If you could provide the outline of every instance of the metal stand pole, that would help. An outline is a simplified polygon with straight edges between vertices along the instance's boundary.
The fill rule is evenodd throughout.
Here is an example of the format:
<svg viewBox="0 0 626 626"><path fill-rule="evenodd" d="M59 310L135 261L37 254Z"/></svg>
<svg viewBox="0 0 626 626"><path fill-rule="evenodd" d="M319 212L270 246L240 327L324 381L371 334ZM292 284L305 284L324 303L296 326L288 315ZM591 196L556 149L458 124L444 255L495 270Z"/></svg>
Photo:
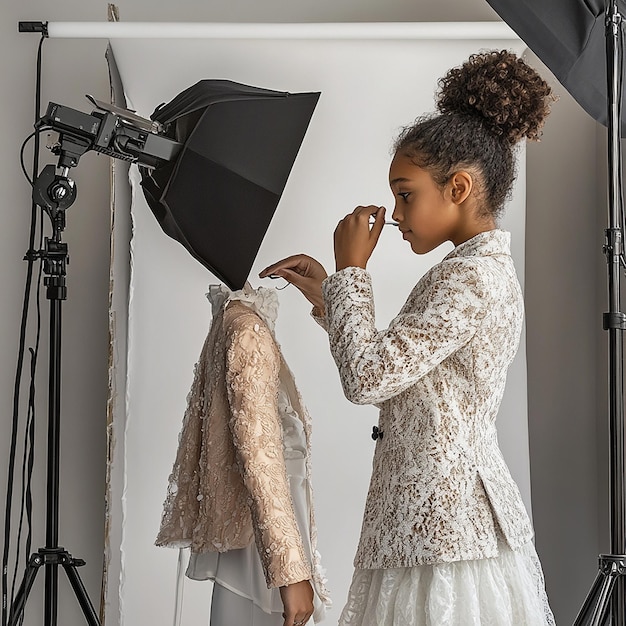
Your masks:
<svg viewBox="0 0 626 626"><path fill-rule="evenodd" d="M17 626L22 624L25 606L37 574L41 567L45 567L44 626L57 626L58 600L58 566L63 567L89 626L101 626L98 617L90 601L76 568L85 564L83 560L73 558L64 548L59 546L59 488L61 400L61 303L68 297L65 280L68 257L67 245L60 240L65 226L65 210L73 201L76 192L72 193L73 186L66 176L56 176L54 166L47 166L35 185L34 194L39 194L34 200L41 206L46 205L52 221L53 236L45 241L45 251L28 251L36 258L42 257L45 276L46 295L50 302L50 332L47 473L46 544L30 557L24 576L9 612L8 626Z"/></svg>
<svg viewBox="0 0 626 626"><path fill-rule="evenodd" d="M622 19L617 6L617 0L608 0L606 8L607 76L608 91L609 172L609 227L606 231L605 253L607 258L608 272L609 312L604 314L603 327L609 331L609 389L610 397L609 410L610 518L611 554L599 556L599 573L573 626L602 626L609 623L613 626L626 626L626 603L625 594L626 554L625 462L624 445L623 332L626 328L626 315L620 311L620 277L624 248L622 218L620 117L621 94L619 88L621 79L620 51Z"/></svg>

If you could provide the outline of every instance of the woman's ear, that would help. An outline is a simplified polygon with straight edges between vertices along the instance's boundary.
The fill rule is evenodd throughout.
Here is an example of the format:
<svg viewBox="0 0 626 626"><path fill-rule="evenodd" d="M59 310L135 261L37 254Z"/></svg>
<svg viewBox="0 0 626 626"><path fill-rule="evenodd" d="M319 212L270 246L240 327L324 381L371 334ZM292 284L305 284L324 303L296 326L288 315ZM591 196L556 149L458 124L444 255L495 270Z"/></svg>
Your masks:
<svg viewBox="0 0 626 626"><path fill-rule="evenodd" d="M471 174L464 170L460 170L460 171L453 173L448 182L451 196L453 202L458 205L462 204L469 196L473 187L473 179Z"/></svg>

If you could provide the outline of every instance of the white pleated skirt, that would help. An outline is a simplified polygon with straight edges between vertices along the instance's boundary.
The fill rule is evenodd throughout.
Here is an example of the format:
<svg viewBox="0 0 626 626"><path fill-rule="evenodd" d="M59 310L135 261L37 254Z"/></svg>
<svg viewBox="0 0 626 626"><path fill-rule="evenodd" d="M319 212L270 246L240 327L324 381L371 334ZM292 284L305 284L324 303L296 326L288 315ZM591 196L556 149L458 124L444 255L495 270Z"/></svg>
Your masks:
<svg viewBox="0 0 626 626"><path fill-rule="evenodd" d="M541 566L533 544L530 543L518 550L512 550L505 544L500 544L500 555L494 558L401 568L355 570L349 591L348 599L339 621L339 626L554 626L555 622L547 598Z"/></svg>

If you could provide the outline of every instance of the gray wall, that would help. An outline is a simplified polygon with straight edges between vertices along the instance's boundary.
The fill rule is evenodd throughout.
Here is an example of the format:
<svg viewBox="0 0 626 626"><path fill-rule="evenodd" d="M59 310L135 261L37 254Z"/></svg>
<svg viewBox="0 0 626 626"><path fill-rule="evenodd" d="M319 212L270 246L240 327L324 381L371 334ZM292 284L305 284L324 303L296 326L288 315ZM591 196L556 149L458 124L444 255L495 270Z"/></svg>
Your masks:
<svg viewBox="0 0 626 626"><path fill-rule="evenodd" d="M607 515L605 451L607 447L605 345L608 340L602 328L602 313L606 308L606 263L602 251L607 220L606 204L603 198L604 170L603 163L607 158L602 141L604 133L557 82L554 86L560 98L547 122L542 142L528 145L527 194L526 285L528 397L532 502L537 546L544 568L547 589L559 624L572 623L597 573L598 552L609 550L605 533ZM530 53L529 57L549 80L552 74Z"/></svg>
<svg viewBox="0 0 626 626"><path fill-rule="evenodd" d="M563 94L546 126L543 142L528 148L528 193L526 290L528 370L533 508L538 548L544 567L548 589L559 624L570 624L595 575L597 554L606 546L606 427L605 333L601 329L601 313L605 307L604 258L601 251L606 215L601 193L604 188L604 135L569 96ZM107 159L89 153L73 173L80 195L68 214L67 240L71 256L68 279L69 299L64 305L62 460L61 477L61 543L89 564L80 571L94 604L99 605L103 534L106 439L108 267L109 255L109 172ZM0 232L0 275L4 293L0 318L0 458L8 458L11 405L23 284L30 209L29 188L19 169L19 146L32 127L37 35L17 34L18 20L98 21L106 18L106 3L59 0L52 5L42 0L24 0L19 3L2 3L1 14L0 62L3 86L0 110L4 138L0 150L3 227ZM240 0L219 4L180 0L175 5L138 0L119 5L122 21L478 21L498 19L484 0L367 0L320 0L306 4L277 0ZM108 86L104 41L50 40L44 44L43 104L51 100L89 111L84 93L107 99ZM43 340L38 391L37 464L35 468L35 548L44 544L45 484L47 301L42 297ZM61 622L70 626L84 623L61 572ZM42 574L28 602L26 625L41 624ZM0 502L5 503L6 472L0 472ZM44 152L43 163L54 161Z"/></svg>

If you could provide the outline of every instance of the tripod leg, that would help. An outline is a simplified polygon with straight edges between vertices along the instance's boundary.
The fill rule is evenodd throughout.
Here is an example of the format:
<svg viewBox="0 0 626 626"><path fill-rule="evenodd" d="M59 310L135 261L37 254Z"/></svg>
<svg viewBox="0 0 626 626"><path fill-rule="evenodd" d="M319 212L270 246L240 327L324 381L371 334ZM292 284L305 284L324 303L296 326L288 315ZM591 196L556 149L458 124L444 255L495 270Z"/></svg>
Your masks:
<svg viewBox="0 0 626 626"><path fill-rule="evenodd" d="M42 565L43 561L39 555L37 554L31 556L22 581L18 590L14 601L10 608L9 616L7 626L17 626L22 618L26 601L31 590L40 566Z"/></svg>
<svg viewBox="0 0 626 626"><path fill-rule="evenodd" d="M574 626L603 626L608 612L609 602L616 580L616 573L600 571L597 576L587 597L574 623Z"/></svg>
<svg viewBox="0 0 626 626"><path fill-rule="evenodd" d="M613 594L611 610L612 621L611 623L615 626L620 626L626 624L626 607L624 604L626 582L622 576L617 580L615 592Z"/></svg>
<svg viewBox="0 0 626 626"><path fill-rule="evenodd" d="M44 603L44 626L57 626L58 614L58 570L56 564L45 564Z"/></svg>
<svg viewBox="0 0 626 626"><path fill-rule="evenodd" d="M63 566L85 617L88 625L91 626L100 626L99 619L92 605L85 588L79 575L74 561L73 560L68 563L64 563Z"/></svg>

